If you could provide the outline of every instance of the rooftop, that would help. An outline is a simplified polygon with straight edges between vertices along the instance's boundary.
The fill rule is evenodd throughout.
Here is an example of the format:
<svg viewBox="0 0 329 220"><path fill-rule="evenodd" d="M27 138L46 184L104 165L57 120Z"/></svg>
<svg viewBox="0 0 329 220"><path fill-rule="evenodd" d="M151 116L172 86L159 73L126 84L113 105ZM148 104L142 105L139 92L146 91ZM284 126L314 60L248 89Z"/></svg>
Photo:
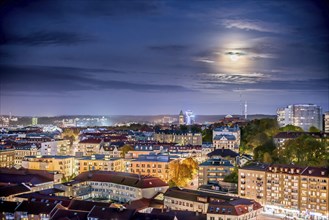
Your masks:
<svg viewBox="0 0 329 220"><path fill-rule="evenodd" d="M78 181L80 182L85 181L106 182L115 183L117 184L129 186L137 188L148 188L159 187L168 186L165 182L160 179L156 177L137 175L139 174L134 174L121 172L103 171L91 171L82 173L81 174L74 178L74 181Z"/></svg>

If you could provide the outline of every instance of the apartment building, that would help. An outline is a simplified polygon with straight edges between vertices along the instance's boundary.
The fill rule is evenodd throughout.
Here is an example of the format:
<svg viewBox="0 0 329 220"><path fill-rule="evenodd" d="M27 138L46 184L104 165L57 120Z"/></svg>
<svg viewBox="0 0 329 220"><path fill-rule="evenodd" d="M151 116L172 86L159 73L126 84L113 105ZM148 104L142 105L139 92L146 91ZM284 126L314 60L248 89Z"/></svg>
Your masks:
<svg viewBox="0 0 329 220"><path fill-rule="evenodd" d="M268 210L293 216L301 215L305 217L309 216L315 219L329 218L329 205L328 201L329 191L329 176L328 169L315 167L304 167L292 165L276 165L278 164L269 165L259 164L251 164L239 169L239 181L240 185L239 190L239 196L246 198L258 200Z"/></svg>
<svg viewBox="0 0 329 220"><path fill-rule="evenodd" d="M238 193L240 197L245 198L252 199L262 204L265 204L266 196L266 170L269 165L260 163L252 163L239 169L238 174L238 185L239 183Z"/></svg>
<svg viewBox="0 0 329 220"><path fill-rule="evenodd" d="M164 196L164 207L174 210L183 210L190 211L207 214L207 220L228 219L242 220L243 219L255 219L262 209L262 206L258 203L252 200L244 199L237 197L233 197L212 193L195 190L186 189L182 189L175 187L168 189Z"/></svg>
<svg viewBox="0 0 329 220"><path fill-rule="evenodd" d="M38 153L39 152L37 146L33 144L26 144L28 145L19 146L15 146L15 165L18 166L22 166L22 160L27 156L36 156Z"/></svg>
<svg viewBox="0 0 329 220"><path fill-rule="evenodd" d="M329 111L327 112L325 112L323 117L324 121L323 123L324 125L323 131L329 133Z"/></svg>
<svg viewBox="0 0 329 220"><path fill-rule="evenodd" d="M13 148L7 148L3 146L0 145L0 167L10 167L14 166L15 162L15 149Z"/></svg>
<svg viewBox="0 0 329 220"><path fill-rule="evenodd" d="M44 170L53 172L56 171L60 173L62 173L65 178L71 177L74 174L76 174L76 162L74 157L72 156L43 156L39 155L37 156L28 156L23 159L22 163L22 167L29 169Z"/></svg>
<svg viewBox="0 0 329 220"><path fill-rule="evenodd" d="M162 130L157 132L154 134L154 140L161 143L176 143L182 145L202 145L202 134L200 133L185 132L177 131L166 130Z"/></svg>
<svg viewBox="0 0 329 220"><path fill-rule="evenodd" d="M94 170L113 171L121 172L124 171L124 159L122 158L115 158L111 157L108 155L100 154L102 155L97 154L95 155L87 156L77 159L78 161L78 169L79 173L82 173L88 171Z"/></svg>
<svg viewBox="0 0 329 220"><path fill-rule="evenodd" d="M90 156L93 154L100 154L101 149L104 143L103 139L97 138L91 138L89 139L82 140L78 143L78 147L77 152L83 153L82 154L85 156Z"/></svg>
<svg viewBox="0 0 329 220"><path fill-rule="evenodd" d="M225 177L226 176L230 174L234 170L234 166L227 160L221 159L208 159L208 160L200 164L199 165L198 178L198 182L199 186L202 185L206 185L210 183L218 183L223 181Z"/></svg>
<svg viewBox="0 0 329 220"><path fill-rule="evenodd" d="M148 175L160 178L161 179L166 182L170 181L169 170L169 164L173 161L172 157L168 155L156 154L150 154L148 155L139 155L137 159L133 159L128 162L127 161L128 167L128 172L129 172L142 175Z"/></svg>
<svg viewBox="0 0 329 220"><path fill-rule="evenodd" d="M303 211L308 214L313 214L320 213L325 216L329 217L329 173L328 169L322 168L306 167L308 168L304 169L300 176L300 210ZM312 213L307 213L308 211Z"/></svg>
<svg viewBox="0 0 329 220"><path fill-rule="evenodd" d="M70 140L58 139L54 139L56 140L53 140L41 143L40 151L41 155L73 155L73 151L70 146Z"/></svg>
<svg viewBox="0 0 329 220"><path fill-rule="evenodd" d="M296 126L300 127L305 131L309 131L309 129L312 125L320 130L322 130L322 111L321 107L313 104L297 104L295 105L290 105L286 107L277 109L277 120L280 127L283 127L290 124Z"/></svg>

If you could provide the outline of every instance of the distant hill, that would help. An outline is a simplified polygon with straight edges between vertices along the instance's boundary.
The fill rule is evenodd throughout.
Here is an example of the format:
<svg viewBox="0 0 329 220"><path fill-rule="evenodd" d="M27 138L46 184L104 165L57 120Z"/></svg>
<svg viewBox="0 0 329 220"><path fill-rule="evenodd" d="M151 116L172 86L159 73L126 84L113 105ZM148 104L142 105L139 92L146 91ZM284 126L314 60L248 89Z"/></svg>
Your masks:
<svg viewBox="0 0 329 220"><path fill-rule="evenodd" d="M111 116L105 116L103 117L108 118L110 125L113 125L117 123L125 123L129 122L144 123L152 123L160 120L164 117L172 117L178 119L178 115L115 115ZM85 115L69 115L65 116L45 117L38 117L38 124L52 124L56 121L61 121L64 119L73 119L77 118L81 119L86 118L99 118L104 116ZM197 123L201 123L210 122L208 123L216 122L225 117L225 115L196 115L195 119ZM15 122L11 122L11 125L30 125L32 121L32 117L17 117L19 121ZM273 115L256 114L254 115L248 115L248 120L267 118L274 118L277 116ZM245 116L237 115L232 116L237 117L243 118Z"/></svg>

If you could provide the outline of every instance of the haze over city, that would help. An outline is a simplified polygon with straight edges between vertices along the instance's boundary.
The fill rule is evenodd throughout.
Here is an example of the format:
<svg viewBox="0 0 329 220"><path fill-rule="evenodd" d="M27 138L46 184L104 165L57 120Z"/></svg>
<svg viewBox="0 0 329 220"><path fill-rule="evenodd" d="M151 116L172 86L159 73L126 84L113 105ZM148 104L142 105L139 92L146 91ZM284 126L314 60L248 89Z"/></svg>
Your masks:
<svg viewBox="0 0 329 220"><path fill-rule="evenodd" d="M89 1L3 1L0 10L1 31L0 36L1 114L50 116L70 114L107 115L119 115L178 114L180 110L193 110L195 114L241 114L243 104L247 100L249 113L275 114L277 107L295 103L311 103L319 105L326 111L329 107L328 44L329 40L328 7L324 1L266 1Z"/></svg>

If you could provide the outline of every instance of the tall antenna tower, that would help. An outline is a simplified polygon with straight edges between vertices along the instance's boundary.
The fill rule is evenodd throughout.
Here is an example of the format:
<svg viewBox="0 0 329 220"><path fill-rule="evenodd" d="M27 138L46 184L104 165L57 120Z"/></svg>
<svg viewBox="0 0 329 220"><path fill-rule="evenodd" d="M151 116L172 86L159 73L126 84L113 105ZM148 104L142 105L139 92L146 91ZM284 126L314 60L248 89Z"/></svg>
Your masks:
<svg viewBox="0 0 329 220"><path fill-rule="evenodd" d="M245 101L244 108L245 121L246 119L247 121L247 101Z"/></svg>

